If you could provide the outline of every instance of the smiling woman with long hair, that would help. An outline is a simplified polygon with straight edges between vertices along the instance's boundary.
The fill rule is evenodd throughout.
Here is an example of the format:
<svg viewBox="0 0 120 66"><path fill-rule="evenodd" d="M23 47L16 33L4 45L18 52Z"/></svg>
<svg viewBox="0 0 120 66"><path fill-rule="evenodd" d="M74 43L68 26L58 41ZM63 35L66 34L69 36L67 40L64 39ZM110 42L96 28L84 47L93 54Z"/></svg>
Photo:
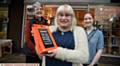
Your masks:
<svg viewBox="0 0 120 66"><path fill-rule="evenodd" d="M98 66L98 59L99 61L101 54L102 56L102 52L104 47L104 40L102 31L100 31L97 27L93 26L94 22L94 19L92 14L90 13L86 13L84 16L84 27L86 31L88 38L89 53L90 54L89 61L85 64L83 65L86 66Z"/></svg>
<svg viewBox="0 0 120 66"><path fill-rule="evenodd" d="M62 5L58 7L55 18L55 26L50 26L50 28L52 32L52 34L55 40L57 45L58 45L58 48L50 52L50 54L48 54L42 55L43 57L44 55L43 60L43 66L79 66L81 62L82 63L88 62L87 61L89 57L88 46L88 44L87 37L83 28L81 27L76 26L76 20L74 12L71 6L69 5ZM41 57L41 55L37 50L37 49L36 47L36 51L39 57L40 55Z"/></svg>

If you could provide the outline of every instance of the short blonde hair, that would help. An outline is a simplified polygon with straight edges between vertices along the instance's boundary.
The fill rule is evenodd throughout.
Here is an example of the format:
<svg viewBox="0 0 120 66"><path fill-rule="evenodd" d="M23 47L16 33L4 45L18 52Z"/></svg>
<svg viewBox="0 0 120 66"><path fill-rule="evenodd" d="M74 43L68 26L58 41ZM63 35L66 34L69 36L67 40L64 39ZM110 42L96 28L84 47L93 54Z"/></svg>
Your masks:
<svg viewBox="0 0 120 66"><path fill-rule="evenodd" d="M57 19L57 16L62 12L69 13L72 17L72 30L75 25L76 27L76 19L75 14L72 7L70 5L64 4L66 5L62 5L58 7L55 17L55 21L53 22L55 22L55 26L58 27L57 21L58 23Z"/></svg>

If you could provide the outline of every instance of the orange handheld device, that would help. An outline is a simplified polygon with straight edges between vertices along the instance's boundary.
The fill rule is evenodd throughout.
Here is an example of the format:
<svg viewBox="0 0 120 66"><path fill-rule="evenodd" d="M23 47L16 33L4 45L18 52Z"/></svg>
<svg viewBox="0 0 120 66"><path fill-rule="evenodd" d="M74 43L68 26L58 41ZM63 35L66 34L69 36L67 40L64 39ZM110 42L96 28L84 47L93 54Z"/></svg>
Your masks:
<svg viewBox="0 0 120 66"><path fill-rule="evenodd" d="M57 45L53 37L51 32L50 31L49 27L44 25L41 25L33 24L32 29L34 39L37 51L41 54L46 53L49 51L50 51L57 48Z"/></svg>

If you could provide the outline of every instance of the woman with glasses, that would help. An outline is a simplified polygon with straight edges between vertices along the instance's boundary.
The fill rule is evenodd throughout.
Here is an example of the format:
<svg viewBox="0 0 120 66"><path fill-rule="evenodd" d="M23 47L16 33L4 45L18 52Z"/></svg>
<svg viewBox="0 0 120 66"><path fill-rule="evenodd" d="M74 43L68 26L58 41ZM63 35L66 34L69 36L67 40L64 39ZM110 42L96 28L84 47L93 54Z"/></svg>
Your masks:
<svg viewBox="0 0 120 66"><path fill-rule="evenodd" d="M69 5L62 5L58 7L55 17L55 26L50 26L50 28L52 32L52 33L57 45L58 45L58 48L50 52L47 52L51 54L43 55L41 56L45 56L43 58L43 66L79 66L81 62L82 63L88 62L87 61L89 57L88 46L88 44L87 37L83 28L81 27L76 26L76 20L74 12L71 6ZM38 52L37 48L36 47L36 51L39 57L40 56L42 55Z"/></svg>

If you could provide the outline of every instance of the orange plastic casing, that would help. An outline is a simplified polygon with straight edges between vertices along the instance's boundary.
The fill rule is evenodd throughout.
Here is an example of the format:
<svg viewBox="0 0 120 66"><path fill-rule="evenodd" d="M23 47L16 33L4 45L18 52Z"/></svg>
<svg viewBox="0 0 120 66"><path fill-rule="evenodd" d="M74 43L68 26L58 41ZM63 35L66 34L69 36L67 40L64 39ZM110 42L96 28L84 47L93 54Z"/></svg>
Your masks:
<svg viewBox="0 0 120 66"><path fill-rule="evenodd" d="M37 51L41 54L46 53L49 51L53 50L57 48L57 44L56 43L50 30L48 26L44 25L33 24L32 27L32 31L35 43ZM52 47L45 47L44 42L42 38L41 33L39 31L40 29L44 29L47 30L47 34L48 34L50 39L52 43Z"/></svg>

